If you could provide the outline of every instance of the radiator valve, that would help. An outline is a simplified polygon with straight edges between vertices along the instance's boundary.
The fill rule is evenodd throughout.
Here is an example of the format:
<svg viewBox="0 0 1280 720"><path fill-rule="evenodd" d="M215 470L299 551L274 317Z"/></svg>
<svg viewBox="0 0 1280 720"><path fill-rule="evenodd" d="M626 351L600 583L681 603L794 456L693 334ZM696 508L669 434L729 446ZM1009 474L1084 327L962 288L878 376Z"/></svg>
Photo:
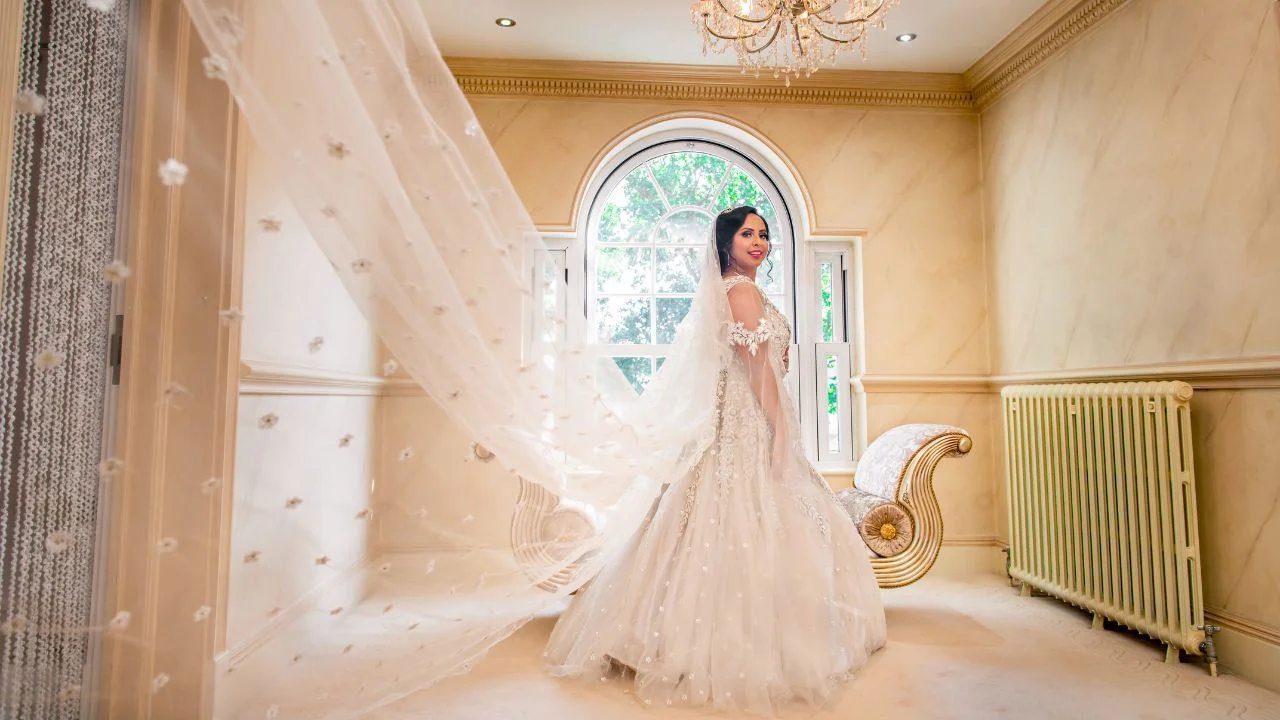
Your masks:
<svg viewBox="0 0 1280 720"><path fill-rule="evenodd" d="M1218 676L1216 647L1213 636L1216 633L1221 631L1221 627L1209 624L1196 627L1205 633L1205 639L1199 644L1199 648L1204 655L1208 664L1210 674L1213 678Z"/></svg>

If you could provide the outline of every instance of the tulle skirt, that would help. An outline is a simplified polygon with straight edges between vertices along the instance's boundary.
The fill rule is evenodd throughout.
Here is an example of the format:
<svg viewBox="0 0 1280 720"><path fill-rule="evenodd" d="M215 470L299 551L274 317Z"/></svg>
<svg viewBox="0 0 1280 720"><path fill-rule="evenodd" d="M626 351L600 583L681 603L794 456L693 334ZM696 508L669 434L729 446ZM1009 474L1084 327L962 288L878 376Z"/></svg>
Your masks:
<svg viewBox="0 0 1280 720"><path fill-rule="evenodd" d="M768 430L758 412L723 412L718 437L694 471L670 487L656 505L650 521L619 557L577 595L556 626L545 652L553 674L599 681L620 674L634 681L636 696L648 706L701 706L768 716L782 714L789 703L822 704L886 641L884 608L865 544L826 486L809 471L772 477L767 468Z"/></svg>

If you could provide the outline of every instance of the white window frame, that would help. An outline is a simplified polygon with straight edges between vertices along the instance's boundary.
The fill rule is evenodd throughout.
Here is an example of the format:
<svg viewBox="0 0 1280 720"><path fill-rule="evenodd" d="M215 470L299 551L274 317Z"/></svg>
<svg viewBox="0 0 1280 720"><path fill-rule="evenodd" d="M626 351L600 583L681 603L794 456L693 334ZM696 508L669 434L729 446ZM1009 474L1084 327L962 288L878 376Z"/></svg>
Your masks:
<svg viewBox="0 0 1280 720"><path fill-rule="evenodd" d="M674 152L691 151L714 155L739 168L749 175L762 189L774 208L779 228L771 228L775 242L781 235L787 256L782 269L784 311L790 319L795 319L796 242L789 204L783 196L773 178L764 170L760 161L738 148L716 139L677 136L651 140L630 152L622 155L587 198L588 211L578 233L578 244L583 271L578 297L584 317L581 335L589 352L595 357L650 357L655 363L671 345L654 343L643 345L597 343L592 336L595 332L595 293L592 280L595 276L595 235L600 215L610 195L633 170L654 158ZM681 208L673 207L670 211L675 212Z"/></svg>
<svg viewBox="0 0 1280 720"><path fill-rule="evenodd" d="M661 357L666 345L619 345L588 342L594 330L592 280L594 276L593 235L606 199L631 170L654 157L671 152L675 143L684 143L684 148L701 151L713 147L713 153L742 168L763 188L777 212L779 228L772 228L775 238L784 233L788 253L784 281L785 310L794 327L788 388L798 405L806 449L820 473L850 476L867 445L865 396L860 381L865 372L862 263L862 232L821 233L802 238L794 221L796 205L771 176L768 161L741 144L708 132L675 131L658 134L613 155L614 161L584 190L583 210L573 231L543 231L541 235L548 255L562 259L567 270L564 300L560 305L563 321L561 338L584 346L598 356ZM821 293L818 273L822 263L835 258L843 265L843 279L833 287L833 304L839 294L844 304L844 324L837 323L838 342L822 343L820 319ZM839 448L833 451L825 438L828 421L825 393L819 398L821 364L818 357L825 352L838 356ZM540 290L535 290L528 319L532 325L542 306ZM541 265L531 252L526 259L531 274ZM536 289L542 283L534 275Z"/></svg>
<svg viewBox="0 0 1280 720"><path fill-rule="evenodd" d="M800 271L804 279L800 313L804 347L801 351L800 403L805 419L806 447L819 470L825 473L850 474L867 446L865 394L861 392L860 378L865 372L865 354L862 279L862 234L849 233L838 235L813 235L805 241ZM833 265L832 290L833 308L837 314L833 325L834 335L828 343L821 333L821 268L826 262ZM837 358L836 371L838 438L835 449L828 441L829 417L827 407L826 358L833 355Z"/></svg>
<svg viewBox="0 0 1280 720"><path fill-rule="evenodd" d="M573 233L539 232L540 247L532 243L525 249L525 272L530 281L531 297L524 311L524 358L531 358L536 344L535 332L544 327L540 316L543 312L544 298L547 290L542 272L547 262L555 263L557 271L557 283L562 291L556 305L556 343L562 345L568 340L573 339L569 311L572 306L574 284L570 263Z"/></svg>

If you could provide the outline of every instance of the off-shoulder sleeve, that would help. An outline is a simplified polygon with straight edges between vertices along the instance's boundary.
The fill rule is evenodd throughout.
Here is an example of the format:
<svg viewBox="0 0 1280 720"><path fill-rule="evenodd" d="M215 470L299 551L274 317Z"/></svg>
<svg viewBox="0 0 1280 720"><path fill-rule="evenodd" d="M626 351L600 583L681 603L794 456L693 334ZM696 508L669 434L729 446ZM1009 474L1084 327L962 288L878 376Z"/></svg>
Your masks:
<svg viewBox="0 0 1280 720"><path fill-rule="evenodd" d="M760 317L755 329L748 329L744 321L737 321L729 330L729 343L734 346L745 347L752 356L757 355L760 346L768 342L773 334L773 329L768 320Z"/></svg>

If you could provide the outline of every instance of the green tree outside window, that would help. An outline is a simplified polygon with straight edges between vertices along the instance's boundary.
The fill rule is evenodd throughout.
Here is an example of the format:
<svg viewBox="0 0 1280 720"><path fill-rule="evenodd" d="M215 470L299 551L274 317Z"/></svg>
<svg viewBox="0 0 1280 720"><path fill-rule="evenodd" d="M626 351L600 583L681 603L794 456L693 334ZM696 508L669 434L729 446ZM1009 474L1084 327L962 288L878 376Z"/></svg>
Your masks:
<svg viewBox="0 0 1280 720"><path fill-rule="evenodd" d="M744 205L755 206L774 231L776 240L757 280L776 305L784 308L787 278L784 237L774 205L758 182L741 167L717 155L693 150L682 150L657 156L632 169L610 194L599 213L592 247L594 275L590 282L595 323L593 338L599 344L632 346L665 345L674 342L677 327L691 307L715 216L724 209ZM611 359L639 392L643 390L661 363L659 347L647 353L618 351Z"/></svg>

